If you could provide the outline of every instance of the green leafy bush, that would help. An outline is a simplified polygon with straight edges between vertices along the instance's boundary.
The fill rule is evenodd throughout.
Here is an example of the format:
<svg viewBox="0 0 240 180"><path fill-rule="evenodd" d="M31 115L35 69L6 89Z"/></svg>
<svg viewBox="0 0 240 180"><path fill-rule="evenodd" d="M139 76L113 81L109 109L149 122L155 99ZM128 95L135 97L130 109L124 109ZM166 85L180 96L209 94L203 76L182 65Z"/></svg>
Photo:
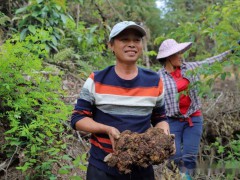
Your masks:
<svg viewBox="0 0 240 180"><path fill-rule="evenodd" d="M79 176L73 175L75 176L70 176L69 173L70 175L71 170L75 168L76 168L83 171L87 171L87 166L86 168L87 160L86 162L87 154L85 153L81 154L83 155L78 155L75 160L71 161L74 163L72 165L68 165L64 166L59 169L58 173L62 175L69 175L69 176L69 179L74 180L81 180L83 179ZM71 160L71 159L68 155L64 155L63 159Z"/></svg>
<svg viewBox="0 0 240 180"><path fill-rule="evenodd" d="M228 179L234 179L238 174L238 168L240 165L240 155L239 151L240 145L240 135L237 135L237 139L235 140L230 140L228 144L224 145L222 141L223 141L222 138L217 138L217 141L211 145L213 149L214 148L215 148L217 152L217 156L218 156L220 160L219 159L216 165L216 167L219 169L224 169L225 173L225 177Z"/></svg>
<svg viewBox="0 0 240 180"><path fill-rule="evenodd" d="M76 59L76 64L81 67L80 72L81 70L81 73L89 75L89 70L90 68L90 73L93 69L95 70L102 69L109 65L113 64L114 58L110 55L108 50L107 49L107 43L106 34L108 34L104 28L96 24L90 25L89 25L82 21L78 23L78 27L76 24L73 20L67 18L67 22L65 26L65 38L62 39L60 48L71 47L73 47L75 52L72 56ZM89 68L84 68L86 67L91 67Z"/></svg>
<svg viewBox="0 0 240 180"><path fill-rule="evenodd" d="M65 0L29 0L29 4L23 7L22 7L15 12L16 16L12 19L16 21L17 21L17 26L20 31L21 29L20 40L24 40L27 35L31 34L36 35L36 29L39 28L44 28L45 30L50 29L51 36L49 37L51 38L46 41L45 42L46 48L49 52L51 50L58 51L58 47L60 39L64 34L64 30L63 32L62 27L70 17L66 12L66 4Z"/></svg>
<svg viewBox="0 0 240 180"><path fill-rule="evenodd" d="M43 62L39 57L47 55L44 44L41 40L41 36L27 36L25 40L21 42L16 40L20 38L17 36L8 40L1 46L0 53L0 77L1 81L0 88L0 95L1 99L0 106L0 120L6 130L5 135L6 143L1 146L1 151L9 157L15 156L19 156L20 165L18 169L22 170L25 174L37 179L51 177L51 164L58 160L58 153L67 146L63 141L62 136L65 130L63 124L67 119L70 112L69 107L65 105L61 98L64 94L61 87L60 72L56 72L51 68L42 66ZM50 35L45 31L39 31L48 36Z"/></svg>

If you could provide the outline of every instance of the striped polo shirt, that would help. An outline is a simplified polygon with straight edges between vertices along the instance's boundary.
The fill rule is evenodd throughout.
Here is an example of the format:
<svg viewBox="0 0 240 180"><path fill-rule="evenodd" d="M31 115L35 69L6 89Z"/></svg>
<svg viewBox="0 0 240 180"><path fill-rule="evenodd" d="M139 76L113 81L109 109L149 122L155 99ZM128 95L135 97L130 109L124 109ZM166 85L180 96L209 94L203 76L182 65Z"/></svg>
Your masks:
<svg viewBox="0 0 240 180"><path fill-rule="evenodd" d="M158 123L166 119L164 104L164 90L162 81L157 73L149 70L138 67L138 74L133 80L125 80L120 78L116 73L113 66L110 66L103 70L95 72L90 75L83 86L80 93L80 97L77 101L72 115L71 122L72 127L75 129L76 122L86 117L90 117L96 122L115 127L121 132L125 130L130 130L134 132L142 133L144 132L153 125L154 126ZM112 147L111 142L107 134L92 134L90 139L91 145L89 163L102 170L110 174L117 175L118 173L117 169L109 167L103 160L107 154L112 152Z"/></svg>

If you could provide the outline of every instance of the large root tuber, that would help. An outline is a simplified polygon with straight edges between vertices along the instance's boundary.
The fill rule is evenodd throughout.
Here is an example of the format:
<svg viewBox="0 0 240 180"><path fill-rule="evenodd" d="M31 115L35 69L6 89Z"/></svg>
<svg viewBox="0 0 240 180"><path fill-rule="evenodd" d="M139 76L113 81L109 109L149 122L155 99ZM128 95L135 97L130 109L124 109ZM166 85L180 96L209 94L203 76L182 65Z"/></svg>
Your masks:
<svg viewBox="0 0 240 180"><path fill-rule="evenodd" d="M128 130L122 132L119 139L115 141L115 151L106 156L104 160L108 165L112 167L116 166L120 172L125 174L130 173L133 165L136 166L147 167L151 164L154 165L162 163L169 158L171 154L175 151L174 146L174 135L166 135L162 129L158 128L149 128L146 132L141 134L132 132Z"/></svg>

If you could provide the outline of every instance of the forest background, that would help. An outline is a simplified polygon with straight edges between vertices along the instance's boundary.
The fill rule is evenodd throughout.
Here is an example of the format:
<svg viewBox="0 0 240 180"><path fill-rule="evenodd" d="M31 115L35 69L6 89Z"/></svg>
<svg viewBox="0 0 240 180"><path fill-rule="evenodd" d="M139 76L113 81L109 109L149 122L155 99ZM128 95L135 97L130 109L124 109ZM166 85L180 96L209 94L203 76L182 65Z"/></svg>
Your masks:
<svg viewBox="0 0 240 180"><path fill-rule="evenodd" d="M205 67L195 72L201 74L202 80L196 84L203 102L204 124L204 131L198 158L199 170L195 178L216 179L237 179L240 175L239 169L240 147L240 91L239 72L240 58L239 47L236 42L240 39L240 1L236 0L164 0L156 2L155 0L88 0L20 0L16 1L0 0L0 145L0 179L84 179L87 165L88 135L73 131L69 125L69 120L72 109L84 81L92 71L102 69L114 63L114 57L107 48L108 35L112 26L117 22L125 20L132 20L144 26L147 31L147 35L144 39L144 53L138 64L143 67L157 71L161 66L156 60L156 53L161 42L167 38L173 38L180 42L193 41L193 46L185 55L186 61L198 61L217 54L229 49L235 49L235 53L230 56L224 63L217 63L210 67ZM164 164L156 168L156 176L160 179L177 179L178 173L176 169L168 169Z"/></svg>

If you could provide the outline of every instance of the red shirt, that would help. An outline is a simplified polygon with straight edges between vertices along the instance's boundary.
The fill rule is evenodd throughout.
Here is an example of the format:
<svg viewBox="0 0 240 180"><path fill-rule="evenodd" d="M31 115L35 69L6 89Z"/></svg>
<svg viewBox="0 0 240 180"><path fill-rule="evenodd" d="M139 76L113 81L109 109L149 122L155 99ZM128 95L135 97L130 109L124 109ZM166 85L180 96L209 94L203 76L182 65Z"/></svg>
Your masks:
<svg viewBox="0 0 240 180"><path fill-rule="evenodd" d="M191 100L188 94L188 93L187 89L189 84L189 80L183 77L182 77L180 68L177 68L175 71L171 72L171 74L175 81L178 91L180 94L179 101L179 105L180 111L183 115L186 114L190 106L191 102ZM201 116L201 112L202 111L198 110L196 112L191 115L192 116ZM185 91L186 92L184 92L181 91ZM182 92L181 94L180 92Z"/></svg>

